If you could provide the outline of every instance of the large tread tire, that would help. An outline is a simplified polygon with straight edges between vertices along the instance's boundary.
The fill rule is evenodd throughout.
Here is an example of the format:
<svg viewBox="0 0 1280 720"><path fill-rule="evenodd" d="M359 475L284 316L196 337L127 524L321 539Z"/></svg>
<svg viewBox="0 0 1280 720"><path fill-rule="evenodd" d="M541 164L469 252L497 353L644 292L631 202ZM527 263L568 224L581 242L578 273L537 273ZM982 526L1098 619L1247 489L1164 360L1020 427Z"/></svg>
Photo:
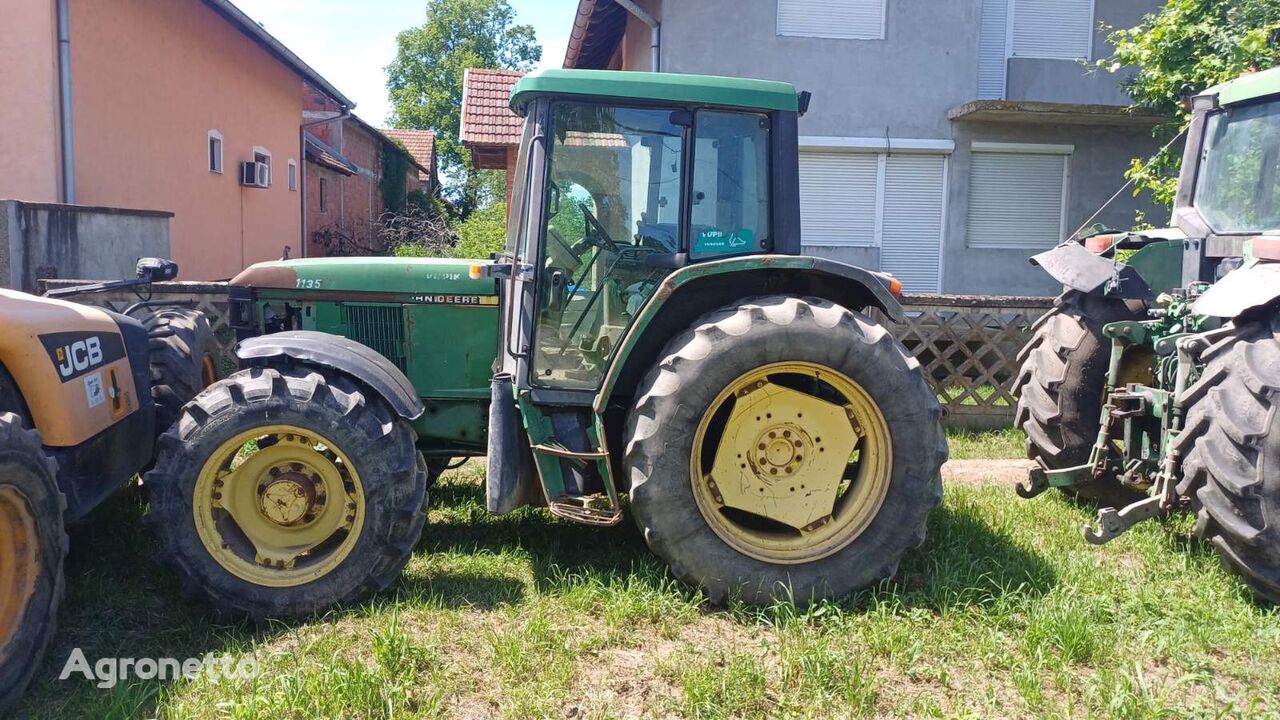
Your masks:
<svg viewBox="0 0 1280 720"><path fill-rule="evenodd" d="M1205 367L1201 378L1186 391L1183 401L1189 409L1184 430L1179 435L1174 446L1184 459L1179 493L1189 497L1197 515L1196 530L1261 597L1280 605L1280 317L1242 322L1231 335L1213 344L1204 354Z"/></svg>
<svg viewBox="0 0 1280 720"><path fill-rule="evenodd" d="M35 430L25 429L18 415L7 412L0 414L0 491L16 491L26 506L30 520L34 522L38 557L34 583L19 620L8 638L0 637L0 712L16 703L38 668L47 647L55 632L57 615L65 590L63 570L69 543L64 527L65 499L56 484L57 464L44 452L39 435ZM0 586L0 593L17 593L17 587ZM1 598L0 602L12 602L15 598ZM5 526L5 518L0 518L0 527ZM6 585L9 578L0 578Z"/></svg>
<svg viewBox="0 0 1280 720"><path fill-rule="evenodd" d="M162 436L160 456L155 468L145 478L152 491L152 509L145 519L159 542L161 558L178 574L184 594L207 604L220 614L258 619L295 617L350 603L389 587L399 576L420 537L426 518L428 466L415 446L416 434L409 423L344 375L304 366L281 369L257 368L239 372L207 388L185 409L178 423ZM360 535L347 557L331 571L310 583L289 587L269 587L251 583L230 572L209 555L196 530L192 500L200 469L216 449L237 434L256 426L291 425L320 432L351 460L364 488L365 519Z"/></svg>
<svg viewBox="0 0 1280 720"><path fill-rule="evenodd" d="M1033 337L1018 355L1021 368L1014 385L1014 393L1018 398L1014 423L1025 435L1028 458L1042 462L1048 469L1062 469L1087 463L1100 430L1100 419L1112 345L1102 332L1105 325L1116 321L1145 319L1146 314L1140 302L1104 298L1068 290L1056 299L1054 307L1032 326ZM1103 478L1062 490L1067 494L1106 506L1122 507L1142 497L1137 491L1124 487L1114 478Z"/></svg>
<svg viewBox="0 0 1280 720"><path fill-rule="evenodd" d="M217 378L217 346L215 337L206 316L197 310L183 307L159 306L147 310L139 319L148 332L151 394L156 407L157 433L166 430L180 417L183 406Z"/></svg>
<svg viewBox="0 0 1280 720"><path fill-rule="evenodd" d="M884 327L861 314L816 297L766 296L748 299L705 315L666 345L659 362L643 380L627 423L625 465L634 515L649 547L669 564L676 578L701 588L713 603L722 604L734 597L759 606L787 596L800 604L857 590L893 576L904 553L923 544L928 514L942 502L940 468L947 456L947 444L940 424L941 408L916 362ZM737 552L713 531L697 507L690 481L690 461L696 428L705 409L737 377L764 364L788 361L812 361L843 372L871 395L888 424L894 461L884 502L865 530L844 548L824 558L800 564L772 564Z"/></svg>

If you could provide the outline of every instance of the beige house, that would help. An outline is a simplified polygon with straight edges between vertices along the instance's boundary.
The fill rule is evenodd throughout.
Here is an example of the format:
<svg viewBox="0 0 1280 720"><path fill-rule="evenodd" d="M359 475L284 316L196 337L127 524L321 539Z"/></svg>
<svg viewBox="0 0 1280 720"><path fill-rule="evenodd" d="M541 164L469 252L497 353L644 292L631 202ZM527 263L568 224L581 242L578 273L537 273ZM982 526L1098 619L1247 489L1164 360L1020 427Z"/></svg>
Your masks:
<svg viewBox="0 0 1280 720"><path fill-rule="evenodd" d="M171 211L172 254L187 280L231 277L248 263L280 257L289 245L294 256L307 254L302 233L303 83L349 110L354 104L227 0L4 0L4 25L0 41L0 199Z"/></svg>

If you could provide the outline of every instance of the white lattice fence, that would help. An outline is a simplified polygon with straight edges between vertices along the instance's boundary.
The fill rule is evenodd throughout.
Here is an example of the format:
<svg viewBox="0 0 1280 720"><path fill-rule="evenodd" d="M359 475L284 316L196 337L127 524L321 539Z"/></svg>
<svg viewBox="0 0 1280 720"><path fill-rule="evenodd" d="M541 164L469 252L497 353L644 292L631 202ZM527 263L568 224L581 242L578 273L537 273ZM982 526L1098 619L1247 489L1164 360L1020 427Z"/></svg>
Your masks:
<svg viewBox="0 0 1280 720"><path fill-rule="evenodd" d="M1051 298L936 295L915 295L904 298L905 320L894 332L907 349L920 363L947 413L944 422L951 426L978 429L1012 425L1016 400L1010 390L1019 368L1017 355L1030 338L1029 327L1052 306Z"/></svg>

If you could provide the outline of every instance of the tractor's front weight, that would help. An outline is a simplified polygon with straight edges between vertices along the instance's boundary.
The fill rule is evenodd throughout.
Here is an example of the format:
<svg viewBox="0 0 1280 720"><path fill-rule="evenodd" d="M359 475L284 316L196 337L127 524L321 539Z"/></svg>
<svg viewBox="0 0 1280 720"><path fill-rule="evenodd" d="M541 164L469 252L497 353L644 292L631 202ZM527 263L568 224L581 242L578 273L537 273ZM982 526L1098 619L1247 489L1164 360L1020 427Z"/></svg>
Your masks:
<svg viewBox="0 0 1280 720"><path fill-rule="evenodd" d="M1147 490L1147 496L1122 508L1100 507L1095 525L1082 526L1082 535L1090 544L1101 545L1122 534L1135 525L1169 511L1181 501L1176 489L1181 460L1174 442L1184 423L1184 410L1180 398L1199 373L1199 356L1223 330L1216 328L1197 333L1203 320L1190 314L1190 298L1179 295L1162 297L1162 307L1152 312L1153 320L1116 322L1106 325L1102 331L1113 343L1105 390L1100 432L1086 464L1053 470L1040 463L1030 470L1026 483L1015 487L1022 498L1032 498L1051 488L1067 488L1114 476L1126 487ZM1152 353L1155 386L1123 381L1130 368L1126 364L1126 351L1141 347Z"/></svg>

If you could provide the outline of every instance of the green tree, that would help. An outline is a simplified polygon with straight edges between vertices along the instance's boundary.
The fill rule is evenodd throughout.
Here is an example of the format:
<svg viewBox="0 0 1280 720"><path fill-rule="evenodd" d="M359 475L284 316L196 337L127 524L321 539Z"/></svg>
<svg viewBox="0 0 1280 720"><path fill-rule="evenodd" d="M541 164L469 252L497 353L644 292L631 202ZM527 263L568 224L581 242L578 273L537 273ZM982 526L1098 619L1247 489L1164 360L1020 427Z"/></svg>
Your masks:
<svg viewBox="0 0 1280 720"><path fill-rule="evenodd" d="M387 69L387 83L393 107L390 123L393 127L430 129L435 132L437 155L455 201L465 212L476 205L476 184L469 181L469 157L459 141L460 120L464 75L467 67L495 68L528 71L541 59L542 52L531 25L515 23L515 13L506 0L428 0L425 24L401 32L398 36L396 57Z"/></svg>
<svg viewBox="0 0 1280 720"><path fill-rule="evenodd" d="M1137 105L1166 115L1168 119L1155 129L1155 137L1166 143L1187 126L1190 116L1183 106L1184 98L1248 71L1274 67L1280 59L1280 50L1270 41L1280 28L1280 0L1170 0L1157 12L1148 14L1136 28L1112 30L1108 38L1115 49L1111 57L1098 61L1099 68L1116 73L1132 67L1137 71L1122 83ZM1135 194L1148 189L1157 202L1172 205L1180 159L1176 145L1149 158L1135 158L1125 176L1135 181Z"/></svg>

